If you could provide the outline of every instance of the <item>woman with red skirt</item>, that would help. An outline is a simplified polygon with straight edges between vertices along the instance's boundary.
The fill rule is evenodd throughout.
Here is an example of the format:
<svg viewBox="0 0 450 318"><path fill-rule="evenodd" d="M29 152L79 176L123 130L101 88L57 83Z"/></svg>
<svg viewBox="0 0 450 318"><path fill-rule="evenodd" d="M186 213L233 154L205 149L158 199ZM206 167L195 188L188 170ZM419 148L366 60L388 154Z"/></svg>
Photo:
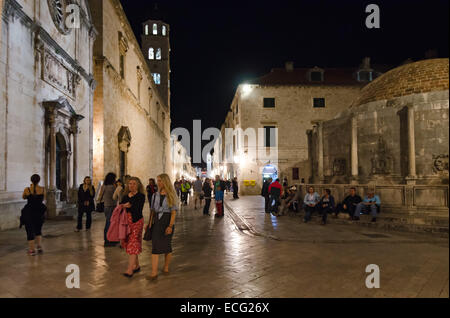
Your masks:
<svg viewBox="0 0 450 318"><path fill-rule="evenodd" d="M140 268L138 256L142 251L142 235L144 223L143 214L143 209L145 202L145 195L144 188L139 178L131 177L128 181L123 197L120 203L127 209L128 217L128 225L130 229L130 233L125 240L122 240L121 245L129 256L129 263L127 271L123 275L126 277L131 278L134 274L139 272Z"/></svg>

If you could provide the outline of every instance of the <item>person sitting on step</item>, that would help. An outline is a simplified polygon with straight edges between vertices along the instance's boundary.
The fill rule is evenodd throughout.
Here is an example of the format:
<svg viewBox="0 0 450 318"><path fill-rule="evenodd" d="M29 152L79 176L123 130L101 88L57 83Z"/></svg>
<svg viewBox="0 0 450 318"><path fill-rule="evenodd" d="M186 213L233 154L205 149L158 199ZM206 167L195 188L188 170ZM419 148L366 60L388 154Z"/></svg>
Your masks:
<svg viewBox="0 0 450 318"><path fill-rule="evenodd" d="M354 217L353 218L354 220L359 221L361 213L366 213L367 215L369 212L372 217L372 222L376 222L377 221L377 217L379 213L381 204L381 200L377 194L376 196L374 190L369 190L368 194L367 195L362 202L357 205Z"/></svg>

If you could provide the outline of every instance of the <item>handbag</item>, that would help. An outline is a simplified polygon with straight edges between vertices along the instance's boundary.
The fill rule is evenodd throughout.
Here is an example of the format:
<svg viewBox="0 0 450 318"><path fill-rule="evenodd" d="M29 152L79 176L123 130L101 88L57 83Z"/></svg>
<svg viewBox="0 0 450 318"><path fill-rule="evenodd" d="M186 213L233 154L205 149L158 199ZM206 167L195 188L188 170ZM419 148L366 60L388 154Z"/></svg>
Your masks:
<svg viewBox="0 0 450 318"><path fill-rule="evenodd" d="M153 195L153 203L151 209L150 215L150 219L149 223L146 228L145 231L143 238L144 241L151 241L152 239L152 233L154 221L154 217L156 213L153 207L154 205L155 199L155 195Z"/></svg>

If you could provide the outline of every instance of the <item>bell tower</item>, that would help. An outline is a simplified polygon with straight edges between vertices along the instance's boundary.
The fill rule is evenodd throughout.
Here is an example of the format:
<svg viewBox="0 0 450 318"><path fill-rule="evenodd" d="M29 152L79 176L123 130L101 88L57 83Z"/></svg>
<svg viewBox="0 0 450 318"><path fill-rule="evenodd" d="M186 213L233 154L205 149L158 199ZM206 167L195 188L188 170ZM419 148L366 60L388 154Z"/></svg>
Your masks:
<svg viewBox="0 0 450 318"><path fill-rule="evenodd" d="M143 23L142 44L143 55L146 59L153 77L153 79L158 89L159 94L170 111L170 41L169 37L170 31L169 25L160 20L150 19Z"/></svg>

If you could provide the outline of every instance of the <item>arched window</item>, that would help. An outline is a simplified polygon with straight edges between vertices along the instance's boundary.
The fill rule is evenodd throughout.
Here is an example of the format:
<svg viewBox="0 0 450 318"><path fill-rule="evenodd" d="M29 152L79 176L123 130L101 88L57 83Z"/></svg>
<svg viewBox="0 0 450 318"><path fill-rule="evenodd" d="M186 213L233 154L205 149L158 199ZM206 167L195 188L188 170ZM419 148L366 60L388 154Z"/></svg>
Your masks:
<svg viewBox="0 0 450 318"><path fill-rule="evenodd" d="M156 58L157 60L161 60L161 48L158 48L156 54Z"/></svg>
<svg viewBox="0 0 450 318"><path fill-rule="evenodd" d="M152 73L155 84L160 85L161 81L161 75L158 73L153 73L153 75Z"/></svg>
<svg viewBox="0 0 450 318"><path fill-rule="evenodd" d="M149 53L148 58L149 60L153 60L154 58L154 48L149 48Z"/></svg>
<svg viewBox="0 0 450 318"><path fill-rule="evenodd" d="M166 26L162 26L162 35L165 36L166 36Z"/></svg>
<svg viewBox="0 0 450 318"><path fill-rule="evenodd" d="M149 35L149 26L147 25L145 25L145 35Z"/></svg>
<svg viewBox="0 0 450 318"><path fill-rule="evenodd" d="M158 27L156 23L154 24L153 25L153 35L157 35L158 33Z"/></svg>

